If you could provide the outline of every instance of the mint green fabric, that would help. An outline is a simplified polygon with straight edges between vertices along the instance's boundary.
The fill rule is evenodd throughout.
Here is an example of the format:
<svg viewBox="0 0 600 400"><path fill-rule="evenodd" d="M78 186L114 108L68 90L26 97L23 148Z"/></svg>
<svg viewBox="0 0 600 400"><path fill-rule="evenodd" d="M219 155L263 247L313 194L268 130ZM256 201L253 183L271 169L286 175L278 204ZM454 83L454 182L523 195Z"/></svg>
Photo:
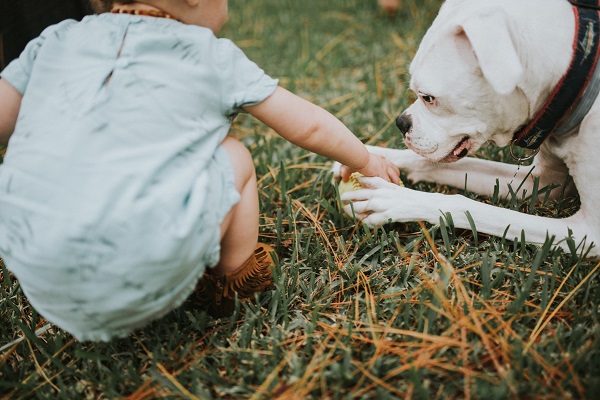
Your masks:
<svg viewBox="0 0 600 400"><path fill-rule="evenodd" d="M238 199L228 155L220 145L228 133L232 119L244 106L259 103L272 94L278 83L247 58L230 40L216 38L209 29L187 25L168 19L126 15L103 14L84 18L81 22L66 21L45 30L0 75L23 94L22 108L0 172L0 255L19 281L26 296L39 313L80 340L106 340L122 336L179 306L189 295L206 268L219 262L219 224Z"/></svg>

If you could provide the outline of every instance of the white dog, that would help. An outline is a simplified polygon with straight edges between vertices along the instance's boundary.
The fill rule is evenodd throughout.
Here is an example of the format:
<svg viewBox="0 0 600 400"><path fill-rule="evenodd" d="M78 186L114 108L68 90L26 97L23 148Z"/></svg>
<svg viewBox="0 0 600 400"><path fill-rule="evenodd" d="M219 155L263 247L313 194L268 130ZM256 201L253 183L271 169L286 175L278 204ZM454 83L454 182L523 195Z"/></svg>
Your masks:
<svg viewBox="0 0 600 400"><path fill-rule="evenodd" d="M600 80L600 67L595 70L599 36L598 11L591 8L576 8L567 0L447 0L425 36L410 67L411 79L410 87L419 97L396 121L405 136L405 143L412 150L394 150L375 147L370 150L390 159L414 181L431 181L463 188L482 195L492 196L497 180L502 197L508 195L510 187L532 194L535 179L539 179L539 187L558 185L551 193L554 198L562 194L580 195L580 209L570 217L558 219L530 215L474 201L463 196L421 192L393 185L378 178L361 178L367 189L346 193L341 199L353 202L345 207L348 214L356 213L368 225L375 226L390 222L424 221L437 224L442 213L451 213L456 228L471 229L469 213L478 231L502 237L520 238L523 231L528 242L543 243L548 236L554 236L562 247L567 248L565 238L570 235L594 256L600 256L600 101L596 101ZM520 166L466 157L488 141L503 146L518 144L523 147L539 149L532 166ZM598 5L595 0L584 0L580 2Z"/></svg>

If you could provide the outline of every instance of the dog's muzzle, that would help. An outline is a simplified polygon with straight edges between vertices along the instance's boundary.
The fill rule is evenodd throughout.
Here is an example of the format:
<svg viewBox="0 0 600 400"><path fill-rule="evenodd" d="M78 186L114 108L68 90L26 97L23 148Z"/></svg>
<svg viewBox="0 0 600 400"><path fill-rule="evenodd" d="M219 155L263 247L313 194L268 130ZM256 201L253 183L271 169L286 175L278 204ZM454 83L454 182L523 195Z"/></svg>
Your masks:
<svg viewBox="0 0 600 400"><path fill-rule="evenodd" d="M410 114L402 113L396 120L396 124L399 129L402 133L404 135L408 134L410 131L412 127L412 118Z"/></svg>

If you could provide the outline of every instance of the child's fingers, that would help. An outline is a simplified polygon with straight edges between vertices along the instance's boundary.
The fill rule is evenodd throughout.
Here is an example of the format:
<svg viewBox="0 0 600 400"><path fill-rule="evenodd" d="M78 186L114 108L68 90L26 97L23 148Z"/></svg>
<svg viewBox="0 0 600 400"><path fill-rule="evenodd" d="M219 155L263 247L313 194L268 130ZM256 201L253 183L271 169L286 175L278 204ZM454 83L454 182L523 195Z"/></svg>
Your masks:
<svg viewBox="0 0 600 400"><path fill-rule="evenodd" d="M388 166L387 171L389 179L388 180L395 184L399 184L400 180L400 173L398 168L392 165Z"/></svg>
<svg viewBox="0 0 600 400"><path fill-rule="evenodd" d="M359 171L363 176L378 177L395 184L400 184L400 172L397 166L396 166L383 157L375 154L371 154L371 158L369 163L366 167ZM340 174L343 182L347 182L351 174L355 171L344 165L341 168Z"/></svg>
<svg viewBox="0 0 600 400"><path fill-rule="evenodd" d="M383 163L380 176L387 181L395 184L399 184L400 180L400 172L397 166L396 166L385 159L382 159Z"/></svg>

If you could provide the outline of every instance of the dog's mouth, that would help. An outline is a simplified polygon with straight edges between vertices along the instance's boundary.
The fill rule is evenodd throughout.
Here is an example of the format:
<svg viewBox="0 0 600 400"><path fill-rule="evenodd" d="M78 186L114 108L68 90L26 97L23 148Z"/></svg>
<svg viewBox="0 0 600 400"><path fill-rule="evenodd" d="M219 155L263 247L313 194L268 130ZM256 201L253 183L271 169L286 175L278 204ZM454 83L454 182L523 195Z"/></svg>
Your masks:
<svg viewBox="0 0 600 400"><path fill-rule="evenodd" d="M439 162L449 163L457 161L467 156L469 153L471 147L471 143L468 136L464 136L449 154Z"/></svg>

